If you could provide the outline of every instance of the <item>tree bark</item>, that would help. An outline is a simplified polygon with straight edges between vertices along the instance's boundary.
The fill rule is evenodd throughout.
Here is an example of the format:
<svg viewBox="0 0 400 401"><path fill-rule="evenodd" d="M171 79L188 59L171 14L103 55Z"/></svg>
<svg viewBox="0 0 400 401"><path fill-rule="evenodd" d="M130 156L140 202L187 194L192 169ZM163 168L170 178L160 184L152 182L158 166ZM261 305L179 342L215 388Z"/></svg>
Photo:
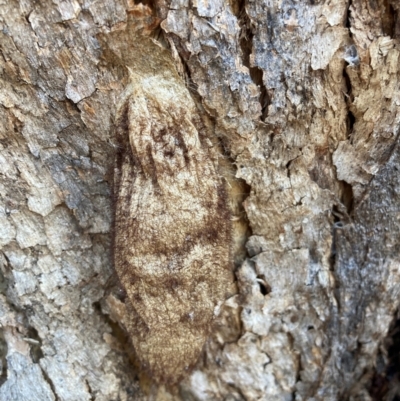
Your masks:
<svg viewBox="0 0 400 401"><path fill-rule="evenodd" d="M145 5L127 1L55 1L7 0L0 3L0 105L0 247L1 282L0 307L1 401L59 400L63 401L106 400L391 400L397 391L385 373L390 360L386 347L388 332L400 302L400 6L396 0L328 0L300 2L289 0L204 1L160 0ZM175 391L151 383L136 362L127 337L115 321L126 318L123 302L106 288L115 275L112 264L112 176L115 139L113 130L116 103L128 79L127 64L146 69L149 57L167 50L205 121L208 139L221 151L221 175L228 183L230 203L233 211L232 266L236 279L235 292L226 302L196 366ZM157 47L144 47L140 38L150 37Z"/></svg>

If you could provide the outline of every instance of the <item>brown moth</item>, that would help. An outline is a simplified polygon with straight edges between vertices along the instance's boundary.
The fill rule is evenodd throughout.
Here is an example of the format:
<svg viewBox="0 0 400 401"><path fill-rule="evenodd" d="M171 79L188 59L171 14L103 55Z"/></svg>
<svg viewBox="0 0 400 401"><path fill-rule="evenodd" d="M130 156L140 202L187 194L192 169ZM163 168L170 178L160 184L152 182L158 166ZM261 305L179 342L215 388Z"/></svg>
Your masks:
<svg viewBox="0 0 400 401"><path fill-rule="evenodd" d="M129 73L129 82L119 100L116 115L116 133L118 144L114 174L115 216L115 241L114 258L115 268L127 295L129 317L128 330L138 357L142 365L157 382L171 385L179 382L196 362L209 335L218 305L223 301L230 278L230 218L224 185L215 166L197 108L182 80L175 70L171 59L158 68L134 67L127 66ZM154 45L149 41L146 46Z"/></svg>

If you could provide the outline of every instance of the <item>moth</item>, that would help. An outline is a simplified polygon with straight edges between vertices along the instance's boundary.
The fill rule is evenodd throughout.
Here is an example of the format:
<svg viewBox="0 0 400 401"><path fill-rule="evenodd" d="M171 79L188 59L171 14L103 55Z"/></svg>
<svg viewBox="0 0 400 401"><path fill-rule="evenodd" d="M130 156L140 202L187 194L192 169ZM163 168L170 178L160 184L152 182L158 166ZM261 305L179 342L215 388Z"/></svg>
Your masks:
<svg viewBox="0 0 400 401"><path fill-rule="evenodd" d="M218 307L224 299L226 288L231 277L230 264L231 220L224 183L219 174L199 112L186 86L175 70L172 61L155 68L151 66L138 68L128 67L129 81L118 102L116 113L116 135L118 146L114 171L115 221L114 264L121 283L126 291L129 315L128 330L140 363L158 383L177 384L195 364L210 333Z"/></svg>

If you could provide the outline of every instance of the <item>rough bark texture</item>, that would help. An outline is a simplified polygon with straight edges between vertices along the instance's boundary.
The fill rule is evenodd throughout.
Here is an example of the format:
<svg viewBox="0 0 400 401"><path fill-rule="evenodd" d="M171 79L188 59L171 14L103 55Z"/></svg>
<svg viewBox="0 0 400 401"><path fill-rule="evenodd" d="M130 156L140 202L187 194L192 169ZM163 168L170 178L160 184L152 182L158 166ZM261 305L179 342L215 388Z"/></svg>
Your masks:
<svg viewBox="0 0 400 401"><path fill-rule="evenodd" d="M0 202L1 290L0 303L2 383L0 401L81 400L366 400L372 399L370 388L376 365L383 379L385 353L380 350L400 301L400 151L398 142L400 118L400 4L395 0L308 0L249 0L242 2L187 0L160 1L146 6L121 1L56 1L4 0L0 2ZM119 313L125 319L120 300L105 293L106 283L113 274L110 251L112 211L110 184L115 141L112 128L116 104L126 83L127 71L122 63L112 63L107 55L108 32L125 29L129 14L132 21L140 21L141 33L167 45L203 116L208 117L207 134L222 144L225 159L235 165L239 191L231 190L232 203L240 215L240 200L248 193L244 206L251 234L247 239L243 219L236 225L233 269L237 279L237 294L229 298L194 370L173 394L141 377L139 387L138 368L128 356L119 328L112 320ZM132 56L146 64L146 54L132 49ZM231 180L229 166L220 173Z"/></svg>

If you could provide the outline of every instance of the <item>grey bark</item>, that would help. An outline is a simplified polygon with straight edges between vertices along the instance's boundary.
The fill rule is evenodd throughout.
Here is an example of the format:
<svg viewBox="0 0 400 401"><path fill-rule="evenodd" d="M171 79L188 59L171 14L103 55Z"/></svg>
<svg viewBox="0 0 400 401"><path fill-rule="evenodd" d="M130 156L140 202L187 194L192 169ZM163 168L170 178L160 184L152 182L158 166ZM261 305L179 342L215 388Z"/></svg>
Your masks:
<svg viewBox="0 0 400 401"><path fill-rule="evenodd" d="M400 115L400 6L396 0L334 0L297 2L293 0L185 1L157 2L150 8L121 1L4 1L0 2L0 247L1 280L0 311L2 368L0 401L81 400L372 400L370 386L380 360L385 359L384 342L400 301L400 151L398 142ZM111 261L112 217L111 173L113 165L113 122L116 100L126 81L124 65L112 64L104 53L109 32L125 28L128 18L163 47L168 45L180 73L210 121L209 134L222 143L225 159L234 166L238 191L230 194L236 215L232 264L237 280L237 293L227 300L198 365L174 393L144 380L115 321L121 301L106 293L107 283L114 275ZM145 61L145 52L131 55ZM220 174L230 175L231 167Z"/></svg>

